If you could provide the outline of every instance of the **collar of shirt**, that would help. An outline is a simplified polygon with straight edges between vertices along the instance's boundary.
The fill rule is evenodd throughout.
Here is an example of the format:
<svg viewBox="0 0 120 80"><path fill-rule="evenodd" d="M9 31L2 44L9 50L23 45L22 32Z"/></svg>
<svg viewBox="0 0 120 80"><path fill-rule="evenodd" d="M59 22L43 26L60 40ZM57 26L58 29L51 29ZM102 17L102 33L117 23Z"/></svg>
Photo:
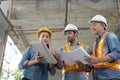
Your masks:
<svg viewBox="0 0 120 80"><path fill-rule="evenodd" d="M105 32L104 30L103 32L98 35L95 40L96 42L96 50L98 46L98 44L102 36Z"/></svg>
<svg viewBox="0 0 120 80"><path fill-rule="evenodd" d="M78 40L77 45L73 45L73 44L69 42L68 44L71 46L79 46L81 42L79 41Z"/></svg>
<svg viewBox="0 0 120 80"><path fill-rule="evenodd" d="M96 40L98 43L105 32L104 30L103 32L99 34L96 38Z"/></svg>

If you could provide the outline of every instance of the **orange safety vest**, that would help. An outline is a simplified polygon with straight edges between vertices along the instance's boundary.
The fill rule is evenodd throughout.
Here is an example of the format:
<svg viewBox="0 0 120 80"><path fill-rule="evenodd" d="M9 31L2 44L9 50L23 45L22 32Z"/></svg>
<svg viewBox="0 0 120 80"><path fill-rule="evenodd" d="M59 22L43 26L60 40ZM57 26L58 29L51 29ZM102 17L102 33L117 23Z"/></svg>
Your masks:
<svg viewBox="0 0 120 80"><path fill-rule="evenodd" d="M65 74L69 72L76 71L80 71L80 70L77 64L71 65L66 62L65 61L64 67L62 73ZM64 46L64 50L67 52L73 51L72 50L69 44L68 44ZM80 45L84 50L86 47L86 45L84 44L80 44Z"/></svg>
<svg viewBox="0 0 120 80"><path fill-rule="evenodd" d="M104 43L106 36L108 33L107 31L106 34L105 32L101 38L100 42L99 42L97 50L95 50L96 42L94 43L93 48L93 56L100 58L104 56L104 54L105 56L104 51L103 47L104 49ZM114 70L120 70L120 61L116 61L118 62L101 62L94 65L94 68L108 68Z"/></svg>

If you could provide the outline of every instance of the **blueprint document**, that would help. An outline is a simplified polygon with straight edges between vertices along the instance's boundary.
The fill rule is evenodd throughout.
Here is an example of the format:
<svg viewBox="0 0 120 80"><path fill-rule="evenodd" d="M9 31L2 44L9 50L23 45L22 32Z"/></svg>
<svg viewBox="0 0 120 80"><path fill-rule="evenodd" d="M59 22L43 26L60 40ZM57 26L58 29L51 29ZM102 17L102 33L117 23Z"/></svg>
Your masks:
<svg viewBox="0 0 120 80"><path fill-rule="evenodd" d="M84 64L88 64L88 62L84 60L84 56L91 56L81 47L76 49L75 49L70 52L68 52L58 51L61 56L62 60L63 60L68 63L72 65L74 64L75 63L73 62L78 60Z"/></svg>
<svg viewBox="0 0 120 80"><path fill-rule="evenodd" d="M42 61L42 63L51 63L56 64L57 62L55 58L54 58L49 50L46 46L42 41L35 41L37 42L32 42L31 45L32 47L35 51L40 53L40 54L44 56L45 60Z"/></svg>

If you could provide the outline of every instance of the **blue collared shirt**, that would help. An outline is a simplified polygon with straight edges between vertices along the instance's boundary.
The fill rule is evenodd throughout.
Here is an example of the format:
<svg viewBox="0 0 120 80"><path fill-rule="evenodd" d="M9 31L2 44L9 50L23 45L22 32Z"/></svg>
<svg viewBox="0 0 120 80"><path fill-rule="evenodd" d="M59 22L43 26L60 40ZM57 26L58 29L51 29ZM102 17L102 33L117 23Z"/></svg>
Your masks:
<svg viewBox="0 0 120 80"><path fill-rule="evenodd" d="M109 56L114 60L112 61L116 61L120 60L120 45L119 41L117 37L114 33L109 32L106 36L106 38L104 44L104 49L103 47L104 51L104 54ZM96 77L95 75L96 79L94 80L106 80L116 78L120 79L120 71L108 69L109 68L99 68L101 69L96 69L95 72ZM99 39L100 42L100 39L105 32L102 32L99 36L98 40Z"/></svg>
<svg viewBox="0 0 120 80"><path fill-rule="evenodd" d="M62 80L89 80L87 75L85 73L78 71L72 71L74 72L69 72L63 75ZM86 49L87 53L91 54L91 50L89 46L87 45L86 44ZM73 50L80 47L78 46L80 45L74 45L76 46L70 45L71 49ZM64 48L64 46L62 46L62 48L61 46L59 50L61 51L65 51Z"/></svg>
<svg viewBox="0 0 120 80"><path fill-rule="evenodd" d="M36 52L30 47L25 51L25 54L24 52L23 56L19 64L19 69L24 69L23 75L24 77L29 79L30 80L48 80L48 70L52 76L53 75L54 75L56 71L55 67L52 69L48 69L48 64L46 63L47 64L39 63L38 63L34 65L27 67L26 65L28 62L29 61L34 59L35 57Z"/></svg>

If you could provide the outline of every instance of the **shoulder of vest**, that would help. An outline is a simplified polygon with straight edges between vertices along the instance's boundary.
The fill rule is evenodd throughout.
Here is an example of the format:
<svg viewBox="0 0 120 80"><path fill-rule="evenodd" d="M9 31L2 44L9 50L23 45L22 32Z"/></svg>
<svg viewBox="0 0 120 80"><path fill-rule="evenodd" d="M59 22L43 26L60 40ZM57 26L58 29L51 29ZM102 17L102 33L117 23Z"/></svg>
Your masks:
<svg viewBox="0 0 120 80"><path fill-rule="evenodd" d="M83 43L81 43L80 46L84 45L85 46L87 45Z"/></svg>
<svg viewBox="0 0 120 80"><path fill-rule="evenodd" d="M107 34L106 35L110 33L111 32L106 32L103 34Z"/></svg>
<svg viewBox="0 0 120 80"><path fill-rule="evenodd" d="M69 44L65 44L64 47L67 46L71 46Z"/></svg>
<svg viewBox="0 0 120 80"><path fill-rule="evenodd" d="M100 37L105 37L111 32L106 32Z"/></svg>

